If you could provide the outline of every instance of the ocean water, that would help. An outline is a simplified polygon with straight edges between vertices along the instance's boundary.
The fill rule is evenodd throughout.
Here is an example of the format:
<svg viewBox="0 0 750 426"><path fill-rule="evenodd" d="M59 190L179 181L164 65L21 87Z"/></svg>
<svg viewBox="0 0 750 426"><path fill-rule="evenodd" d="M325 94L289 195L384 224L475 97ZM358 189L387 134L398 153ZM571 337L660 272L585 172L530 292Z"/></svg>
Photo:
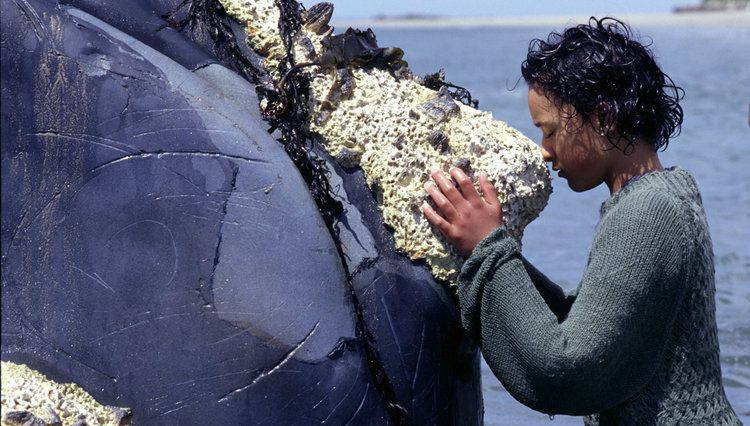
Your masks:
<svg viewBox="0 0 750 426"><path fill-rule="evenodd" d="M682 132L660 156L665 166L677 165L692 172L699 184L714 243L717 293L716 297L723 380L729 400L744 423L750 424L750 127L748 112L750 105L750 27L721 28L717 27L635 27L643 40L651 43L660 66L687 92L682 105L686 114ZM526 86L520 79L520 66L532 38L545 37L552 28L528 28L439 29L375 29L380 46L402 46L412 70L419 74L432 73L444 67L447 80L467 88L480 100L479 106L539 142L540 135L529 119L526 101ZM572 192L562 179L553 179L554 192L547 208L526 230L523 252L537 267L566 289L574 288L582 275L600 204L610 196L605 185L581 194ZM580 417L556 416L551 422L547 415L532 411L514 400L484 364L483 382L486 425L582 424Z"/></svg>

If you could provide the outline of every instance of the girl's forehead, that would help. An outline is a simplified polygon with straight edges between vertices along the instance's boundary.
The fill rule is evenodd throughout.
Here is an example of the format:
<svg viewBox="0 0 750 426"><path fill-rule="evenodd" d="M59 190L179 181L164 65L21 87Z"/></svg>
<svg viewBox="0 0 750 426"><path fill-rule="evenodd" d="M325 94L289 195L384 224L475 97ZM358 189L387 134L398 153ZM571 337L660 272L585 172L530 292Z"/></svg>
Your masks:
<svg viewBox="0 0 750 426"><path fill-rule="evenodd" d="M561 112L557 106L546 96L536 89L530 88L528 94L528 101L530 114L535 126L540 127L556 123L560 120Z"/></svg>

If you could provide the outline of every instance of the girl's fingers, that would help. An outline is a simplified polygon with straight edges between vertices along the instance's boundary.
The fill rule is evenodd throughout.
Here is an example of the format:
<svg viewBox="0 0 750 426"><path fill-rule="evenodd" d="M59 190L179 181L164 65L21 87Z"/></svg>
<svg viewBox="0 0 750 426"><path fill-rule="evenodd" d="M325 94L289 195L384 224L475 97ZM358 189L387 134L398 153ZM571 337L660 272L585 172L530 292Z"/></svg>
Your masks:
<svg viewBox="0 0 750 426"><path fill-rule="evenodd" d="M424 187L432 199L435 204L448 221L451 222L458 216L458 212L453 204L436 185L431 182L425 182Z"/></svg>
<svg viewBox="0 0 750 426"><path fill-rule="evenodd" d="M447 234L450 229L451 225L436 212L428 203L424 202L421 207L424 215L431 224L440 230L443 234Z"/></svg>
<svg viewBox="0 0 750 426"><path fill-rule="evenodd" d="M494 186L488 179L486 175L480 173L479 178L480 186L484 200L489 204L493 205L498 205L500 204L497 193Z"/></svg>
<svg viewBox="0 0 750 426"><path fill-rule="evenodd" d="M431 174L432 179L437 185L439 189L442 193L453 205L457 205L461 203L464 199L460 192L456 188L451 180L447 178L442 171L438 170L434 170Z"/></svg>
<svg viewBox="0 0 750 426"><path fill-rule="evenodd" d="M450 174L458 184L460 188L464 199L474 206L477 206L481 200L481 198L475 188L472 181L461 169L457 167L450 168Z"/></svg>

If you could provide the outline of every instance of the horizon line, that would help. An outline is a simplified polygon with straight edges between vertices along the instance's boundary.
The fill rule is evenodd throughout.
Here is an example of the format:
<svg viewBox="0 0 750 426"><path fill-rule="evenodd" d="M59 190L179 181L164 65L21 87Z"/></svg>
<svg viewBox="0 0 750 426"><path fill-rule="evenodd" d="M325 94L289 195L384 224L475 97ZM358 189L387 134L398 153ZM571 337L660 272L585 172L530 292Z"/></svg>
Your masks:
<svg viewBox="0 0 750 426"><path fill-rule="evenodd" d="M536 15L512 17L455 17L443 16L407 17L402 16L369 18L333 18L331 24L335 26L389 28L452 28L493 27L511 27L565 25L576 23L586 22L592 15L573 14L569 15ZM603 14L603 16L615 17L628 23L641 26L663 25L661 26L702 25L710 26L717 25L740 26L750 26L750 10L721 11L652 13Z"/></svg>

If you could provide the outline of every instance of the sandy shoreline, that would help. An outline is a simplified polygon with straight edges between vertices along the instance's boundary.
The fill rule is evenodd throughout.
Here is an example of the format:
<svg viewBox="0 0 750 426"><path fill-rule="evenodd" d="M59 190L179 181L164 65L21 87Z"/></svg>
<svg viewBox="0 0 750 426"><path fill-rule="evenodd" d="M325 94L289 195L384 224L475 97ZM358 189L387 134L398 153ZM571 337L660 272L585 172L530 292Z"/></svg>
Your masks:
<svg viewBox="0 0 750 426"><path fill-rule="evenodd" d="M419 19L347 19L333 20L332 24L338 28L352 27L358 28L461 28L498 27L545 27L566 26L587 21L590 16L536 16L532 17L513 17L447 18ZM616 17L634 26L717 26L750 27L750 11L741 11L711 12L669 14L645 14L617 15Z"/></svg>

